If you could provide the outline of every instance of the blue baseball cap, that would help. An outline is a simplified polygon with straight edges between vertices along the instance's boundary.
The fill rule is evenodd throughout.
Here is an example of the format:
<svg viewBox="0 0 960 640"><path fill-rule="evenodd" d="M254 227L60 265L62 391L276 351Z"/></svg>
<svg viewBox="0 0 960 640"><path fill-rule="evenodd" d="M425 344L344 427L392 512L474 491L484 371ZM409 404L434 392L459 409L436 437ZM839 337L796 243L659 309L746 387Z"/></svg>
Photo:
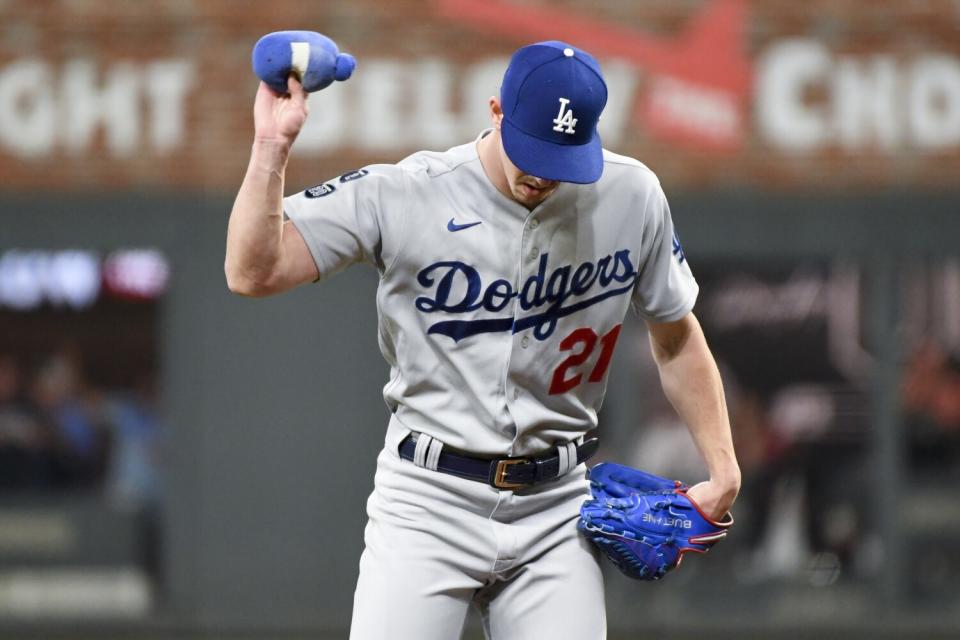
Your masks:
<svg viewBox="0 0 960 640"><path fill-rule="evenodd" d="M602 146L596 128L607 99L607 88L598 63L589 53L562 41L546 41L526 46L515 52L504 75L501 91L502 111L501 134L507 157L524 173L543 179L585 184L597 181L603 172Z"/></svg>

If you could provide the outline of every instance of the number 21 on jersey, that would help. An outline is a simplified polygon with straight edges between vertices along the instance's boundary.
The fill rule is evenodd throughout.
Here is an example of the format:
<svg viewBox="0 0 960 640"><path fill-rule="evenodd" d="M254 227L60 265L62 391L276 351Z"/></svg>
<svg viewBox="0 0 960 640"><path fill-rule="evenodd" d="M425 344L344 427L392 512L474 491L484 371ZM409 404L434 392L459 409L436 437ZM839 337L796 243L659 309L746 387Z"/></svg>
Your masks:
<svg viewBox="0 0 960 640"><path fill-rule="evenodd" d="M576 329L562 340L559 345L560 351L569 351L574 352L562 361L553 372L549 393L551 395L561 394L569 391L583 382L584 375L589 368L588 382L601 382L609 366L622 324L618 324L602 336L598 336L594 330L588 327ZM584 366L590 358L599 340L600 346L600 354L592 368Z"/></svg>

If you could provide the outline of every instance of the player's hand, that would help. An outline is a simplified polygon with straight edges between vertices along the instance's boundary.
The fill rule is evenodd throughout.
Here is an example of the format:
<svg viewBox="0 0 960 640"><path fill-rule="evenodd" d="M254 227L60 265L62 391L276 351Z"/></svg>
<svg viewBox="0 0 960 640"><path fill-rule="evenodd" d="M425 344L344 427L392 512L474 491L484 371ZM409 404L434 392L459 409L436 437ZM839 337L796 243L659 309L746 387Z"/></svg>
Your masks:
<svg viewBox="0 0 960 640"><path fill-rule="evenodd" d="M290 147L302 128L308 115L307 96L299 80L292 73L288 79L288 94L279 94L261 81L256 95L254 109L255 133L256 140L278 142Z"/></svg>
<svg viewBox="0 0 960 640"><path fill-rule="evenodd" d="M716 480L709 480L697 484L687 490L687 496L698 505L705 514L716 521L720 521L733 505L739 490L739 483L733 482L723 482Z"/></svg>

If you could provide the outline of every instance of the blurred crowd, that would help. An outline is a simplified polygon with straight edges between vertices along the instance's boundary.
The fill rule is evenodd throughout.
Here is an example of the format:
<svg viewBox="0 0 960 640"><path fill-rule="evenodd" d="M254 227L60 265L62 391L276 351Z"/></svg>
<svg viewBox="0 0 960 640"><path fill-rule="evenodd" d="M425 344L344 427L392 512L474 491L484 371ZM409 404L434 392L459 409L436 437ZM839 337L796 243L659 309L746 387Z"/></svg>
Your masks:
<svg viewBox="0 0 960 640"><path fill-rule="evenodd" d="M85 374L81 354L67 347L40 359L35 364L22 362L13 354L0 352L0 493L74 491L98 492L110 498L137 506L155 503L159 493L158 454L160 433L151 378L145 375L125 389L102 388L92 383Z"/></svg>

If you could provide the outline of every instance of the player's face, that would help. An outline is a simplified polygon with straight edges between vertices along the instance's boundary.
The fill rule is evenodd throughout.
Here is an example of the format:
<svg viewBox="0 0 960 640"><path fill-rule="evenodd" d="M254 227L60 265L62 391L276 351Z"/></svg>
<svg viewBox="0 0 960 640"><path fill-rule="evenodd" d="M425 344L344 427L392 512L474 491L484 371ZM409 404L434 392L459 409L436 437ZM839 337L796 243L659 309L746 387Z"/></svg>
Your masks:
<svg viewBox="0 0 960 640"><path fill-rule="evenodd" d="M541 203L557 189L559 182L544 179L524 173L514 165L505 152L500 135L500 125L503 115L499 100L495 97L491 97L489 101L491 117L496 133L496 146L499 158L499 164L502 169L505 185L501 182L499 187L503 192L503 185L509 190L511 196L518 202L531 210ZM499 181L499 177L495 177L495 182Z"/></svg>
<svg viewBox="0 0 960 640"><path fill-rule="evenodd" d="M498 140L501 160L507 182L514 199L529 209L533 209L553 193L559 185L558 181L547 180L524 173L510 161L503 147L502 140Z"/></svg>

